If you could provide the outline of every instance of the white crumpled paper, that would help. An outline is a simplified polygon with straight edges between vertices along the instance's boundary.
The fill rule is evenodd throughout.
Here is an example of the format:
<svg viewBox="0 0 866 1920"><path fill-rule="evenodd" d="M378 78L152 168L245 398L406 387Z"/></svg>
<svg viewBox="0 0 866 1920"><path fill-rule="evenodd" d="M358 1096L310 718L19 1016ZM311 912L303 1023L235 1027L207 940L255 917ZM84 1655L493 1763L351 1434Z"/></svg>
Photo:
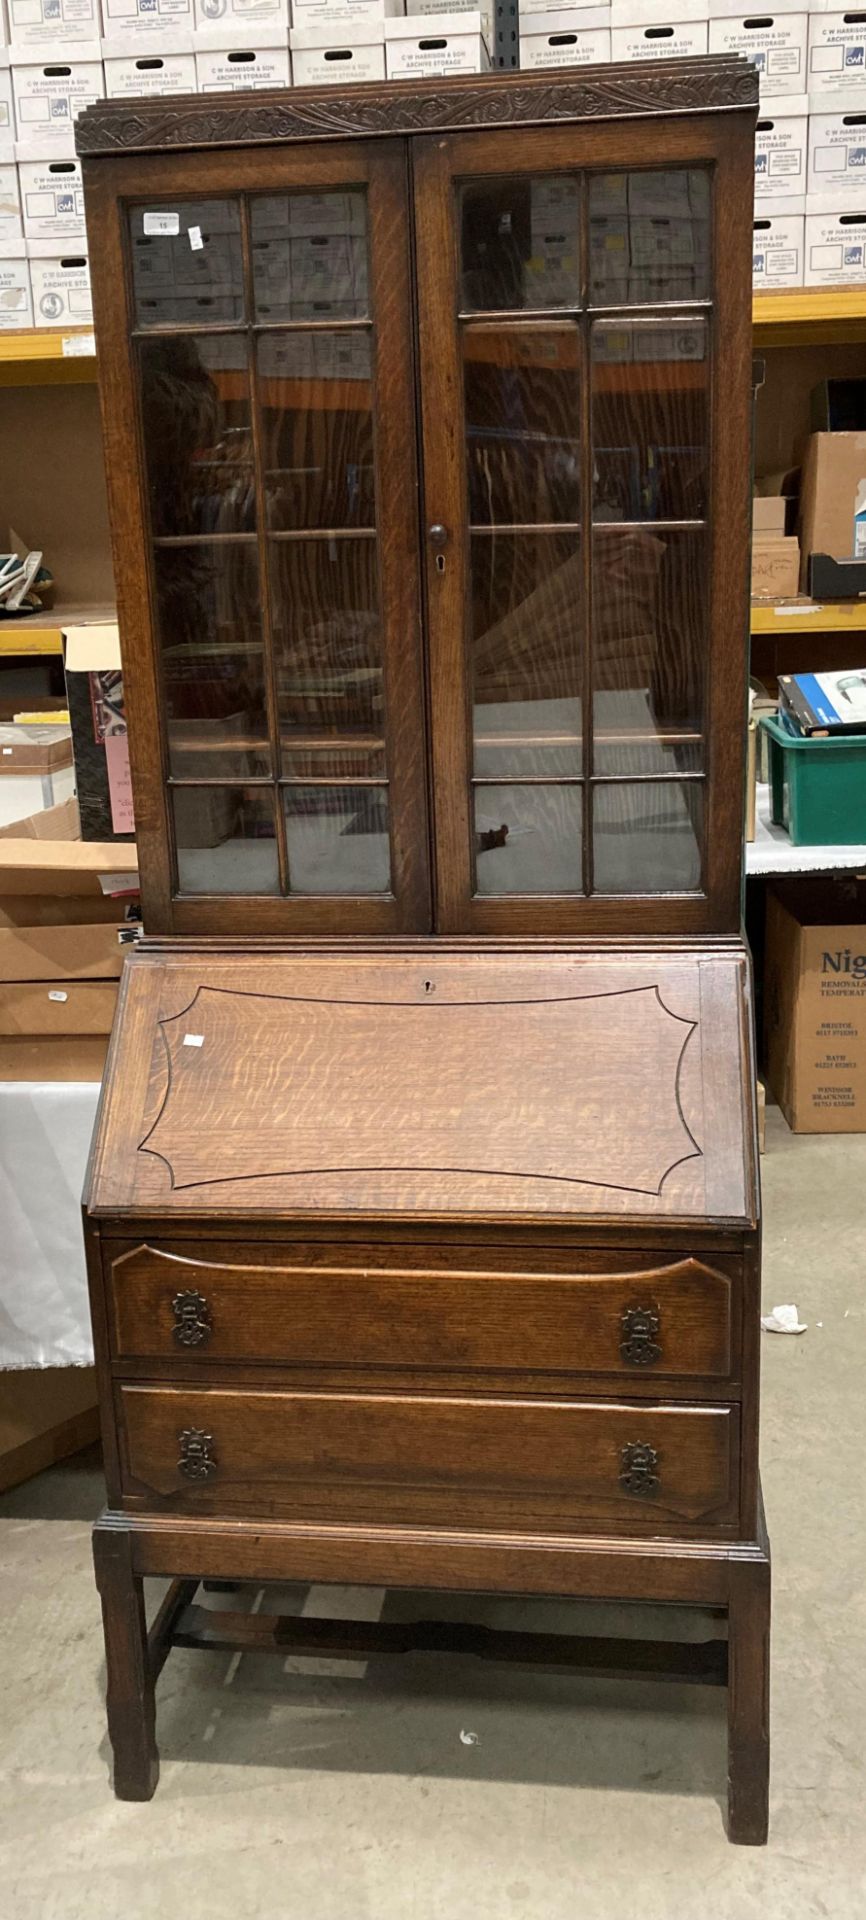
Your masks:
<svg viewBox="0 0 866 1920"><path fill-rule="evenodd" d="M766 1332L786 1334L803 1334L807 1329L807 1324L800 1321L797 1306L792 1304L774 1306L769 1315L761 1317L761 1326Z"/></svg>

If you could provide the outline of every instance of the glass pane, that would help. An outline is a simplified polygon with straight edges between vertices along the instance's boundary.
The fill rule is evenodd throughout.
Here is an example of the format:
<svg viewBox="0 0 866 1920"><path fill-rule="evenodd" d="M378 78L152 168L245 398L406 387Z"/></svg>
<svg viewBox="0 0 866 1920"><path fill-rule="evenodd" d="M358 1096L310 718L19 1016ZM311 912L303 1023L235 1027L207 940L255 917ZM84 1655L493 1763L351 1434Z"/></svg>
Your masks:
<svg viewBox="0 0 866 1920"><path fill-rule="evenodd" d="M580 219L578 180L559 176L540 178L490 178L469 182L460 189L461 261L461 308L471 310L576 307L580 301L579 246Z"/></svg>
<svg viewBox="0 0 866 1920"><path fill-rule="evenodd" d="M578 331L572 322L538 327L466 326L463 336L466 432L470 519L479 526L577 521L580 482Z"/></svg>
<svg viewBox="0 0 866 1920"><path fill-rule="evenodd" d="M268 525L279 530L373 526L375 516L375 491L371 364L371 338L368 333L300 332L261 335L257 349Z"/></svg>
<svg viewBox="0 0 866 1920"><path fill-rule="evenodd" d="M657 534L649 528L629 530L598 528L593 535L593 596L594 770L599 773L630 773L699 768L702 764L702 739L705 659L707 647L707 545L704 530Z"/></svg>
<svg viewBox="0 0 866 1920"><path fill-rule="evenodd" d="M266 775L272 772L266 713L264 659L260 619L258 567L255 541L212 546L156 548L154 556L158 619L171 775L179 778Z"/></svg>
<svg viewBox="0 0 866 1920"><path fill-rule="evenodd" d="M383 744L384 724L376 553L374 540L348 538L334 541L271 541L272 608L275 643L277 685L284 772L293 772L289 750L319 746L352 751Z"/></svg>
<svg viewBox="0 0 866 1920"><path fill-rule="evenodd" d="M201 324L238 321L244 318L244 286L239 205L234 201L202 200L191 202L161 202L157 209L137 207L129 212L136 325L142 328L191 322Z"/></svg>
<svg viewBox="0 0 866 1920"><path fill-rule="evenodd" d="M390 889L390 860L387 791L386 787L295 786L284 789L290 882L291 893L357 895L386 892Z"/></svg>
<svg viewBox="0 0 866 1920"><path fill-rule="evenodd" d="M362 192L340 190L333 194L256 196L251 202L251 231L256 318L260 321L283 322L308 318L364 318L368 311L368 258L365 199Z"/></svg>
<svg viewBox="0 0 866 1920"><path fill-rule="evenodd" d="M287 777L297 780L353 779L357 780L384 779L386 771L385 755L382 743L372 738L366 745L360 735L352 747L338 748L331 750L322 747L316 734L306 746L300 734L293 734L291 750L284 749L282 756L283 771Z"/></svg>
<svg viewBox="0 0 866 1920"><path fill-rule="evenodd" d="M480 895L569 894L580 892L582 884L582 791L580 785L510 785L477 785L474 791L476 893Z"/></svg>
<svg viewBox="0 0 866 1920"><path fill-rule="evenodd" d="M276 894L279 890L278 860L275 837L274 790L270 787L204 786L172 788L179 890L186 893Z"/></svg>
<svg viewBox="0 0 866 1920"><path fill-rule="evenodd" d="M627 894L692 891L700 888L703 827L703 782L648 781L638 784L604 784L593 788L594 891Z"/></svg>
<svg viewBox="0 0 866 1920"><path fill-rule="evenodd" d="M697 315L692 319L594 323L592 333L593 518L597 521L702 519L708 510L709 354L707 322Z"/></svg>
<svg viewBox="0 0 866 1920"><path fill-rule="evenodd" d="M599 174L590 177L590 294L594 304L640 304L710 298L710 188L708 171L694 168Z"/></svg>
<svg viewBox="0 0 866 1920"><path fill-rule="evenodd" d="M255 512L250 396L246 340L232 335L204 337L183 334L155 336L140 343L141 412L152 528L155 535L206 534L253 529Z"/></svg>
<svg viewBox="0 0 866 1920"><path fill-rule="evenodd" d="M476 533L471 542L472 595L470 653L474 738L474 766L476 774L579 774L581 767L581 567L578 534L526 534L495 537Z"/></svg>

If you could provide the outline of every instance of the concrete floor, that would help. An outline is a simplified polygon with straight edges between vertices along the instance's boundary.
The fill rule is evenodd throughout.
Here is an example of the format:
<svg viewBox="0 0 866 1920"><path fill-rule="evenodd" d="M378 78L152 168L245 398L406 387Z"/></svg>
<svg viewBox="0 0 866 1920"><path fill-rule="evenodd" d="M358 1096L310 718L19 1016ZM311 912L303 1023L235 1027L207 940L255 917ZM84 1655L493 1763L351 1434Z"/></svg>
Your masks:
<svg viewBox="0 0 866 1920"><path fill-rule="evenodd" d="M771 1110L764 1171L767 1305L795 1300L810 1329L801 1339L764 1336L763 1478L775 1565L772 1828L768 1850L731 1849L722 1830L725 1751L722 1695L707 1691L580 1681L421 1656L348 1668L181 1652L173 1654L158 1686L161 1786L150 1806L117 1804L109 1791L100 1624L90 1565L89 1524L102 1500L98 1465L72 1462L0 1499L0 1674L0 1915L6 1920L394 1920L784 1920L865 1915L866 1559L862 1457L866 1312L864 1216L866 1138L794 1138ZM307 1589L288 1598L306 1611L431 1612L424 1599ZM579 1610L490 1602L473 1610L481 1619L561 1625L580 1619ZM619 1624L639 1632L646 1619L632 1610Z"/></svg>

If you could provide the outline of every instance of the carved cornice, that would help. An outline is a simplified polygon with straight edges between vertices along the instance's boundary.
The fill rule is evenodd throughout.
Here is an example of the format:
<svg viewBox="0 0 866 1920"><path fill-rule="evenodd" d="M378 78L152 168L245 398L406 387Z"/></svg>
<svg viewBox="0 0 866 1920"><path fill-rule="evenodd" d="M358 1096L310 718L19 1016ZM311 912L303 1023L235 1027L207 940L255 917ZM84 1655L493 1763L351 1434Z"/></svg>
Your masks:
<svg viewBox="0 0 866 1920"><path fill-rule="evenodd" d="M339 88L302 88L220 97L191 96L135 103L99 101L88 107L76 122L76 147L80 155L194 149L216 146L243 146L316 139L428 133L462 129L702 112L715 109L758 108L757 69L738 55L709 59L615 65L559 74L503 74L454 78L433 83L425 79Z"/></svg>

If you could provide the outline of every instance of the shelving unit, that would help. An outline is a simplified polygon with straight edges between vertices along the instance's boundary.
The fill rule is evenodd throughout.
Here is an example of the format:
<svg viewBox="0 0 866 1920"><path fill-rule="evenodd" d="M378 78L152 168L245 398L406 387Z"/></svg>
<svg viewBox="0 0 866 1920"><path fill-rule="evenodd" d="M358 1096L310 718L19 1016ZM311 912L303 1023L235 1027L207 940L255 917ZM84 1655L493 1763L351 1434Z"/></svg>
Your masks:
<svg viewBox="0 0 866 1920"><path fill-rule="evenodd" d="M753 636L771 634L777 636L793 633L839 633L866 632L866 600L816 603L804 597L776 602L753 601L751 612L751 631Z"/></svg>
<svg viewBox="0 0 866 1920"><path fill-rule="evenodd" d="M95 338L92 329L69 329L58 333L45 328L0 333L0 386L70 384L93 383L96 379Z"/></svg>

